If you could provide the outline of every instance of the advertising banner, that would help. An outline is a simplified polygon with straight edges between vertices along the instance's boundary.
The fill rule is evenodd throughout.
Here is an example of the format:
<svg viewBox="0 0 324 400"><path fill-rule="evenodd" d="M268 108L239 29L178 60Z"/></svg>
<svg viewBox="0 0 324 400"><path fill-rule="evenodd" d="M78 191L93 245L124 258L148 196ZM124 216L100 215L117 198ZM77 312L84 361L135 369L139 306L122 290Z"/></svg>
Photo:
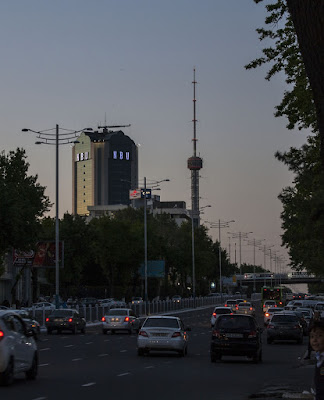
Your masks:
<svg viewBox="0 0 324 400"><path fill-rule="evenodd" d="M35 254L33 250L31 250L27 252L21 251L17 249L14 249L13 252L13 265L18 266L32 266Z"/></svg>
<svg viewBox="0 0 324 400"><path fill-rule="evenodd" d="M41 241L43 242L38 242L36 246L36 250L34 259L33 264L34 267L41 267L50 268L55 267L56 263L55 255L56 251L55 241ZM59 243L59 263L63 266L62 260L64 260L64 245L61 240Z"/></svg>
<svg viewBox="0 0 324 400"><path fill-rule="evenodd" d="M129 199L131 200L136 199L140 199L141 197L141 190L139 189L131 189L129 192Z"/></svg>
<svg viewBox="0 0 324 400"><path fill-rule="evenodd" d="M147 277L152 278L164 278L165 274L165 261L163 260L151 260L147 262ZM141 278L144 279L145 277L145 268L144 263L142 263L139 269L139 273Z"/></svg>

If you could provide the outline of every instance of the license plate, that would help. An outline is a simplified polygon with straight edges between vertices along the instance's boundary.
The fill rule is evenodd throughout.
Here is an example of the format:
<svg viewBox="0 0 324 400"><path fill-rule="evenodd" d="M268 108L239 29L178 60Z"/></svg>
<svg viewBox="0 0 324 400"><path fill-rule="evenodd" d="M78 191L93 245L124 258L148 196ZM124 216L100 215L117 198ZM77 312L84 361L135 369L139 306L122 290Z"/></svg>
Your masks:
<svg viewBox="0 0 324 400"><path fill-rule="evenodd" d="M237 333L228 333L227 332L226 337L231 338L243 338L243 334Z"/></svg>
<svg viewBox="0 0 324 400"><path fill-rule="evenodd" d="M63 322L63 319L55 318L57 319L54 319L55 322Z"/></svg>

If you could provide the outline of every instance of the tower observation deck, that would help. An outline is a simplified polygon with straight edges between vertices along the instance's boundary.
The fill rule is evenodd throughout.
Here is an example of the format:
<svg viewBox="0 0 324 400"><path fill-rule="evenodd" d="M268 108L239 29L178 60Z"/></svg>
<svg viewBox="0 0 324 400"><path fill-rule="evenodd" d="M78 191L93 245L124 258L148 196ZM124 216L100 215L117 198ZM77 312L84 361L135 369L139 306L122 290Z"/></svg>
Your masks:
<svg viewBox="0 0 324 400"><path fill-rule="evenodd" d="M187 159L187 166L191 173L191 201L192 205L191 210L193 221L194 226L198 227L200 222L199 211L199 172L203 165L203 161L196 153L197 138L196 137L196 125L197 121L196 116L196 89L195 70L194 68L193 91L193 127L193 140L192 138L193 146L193 155Z"/></svg>

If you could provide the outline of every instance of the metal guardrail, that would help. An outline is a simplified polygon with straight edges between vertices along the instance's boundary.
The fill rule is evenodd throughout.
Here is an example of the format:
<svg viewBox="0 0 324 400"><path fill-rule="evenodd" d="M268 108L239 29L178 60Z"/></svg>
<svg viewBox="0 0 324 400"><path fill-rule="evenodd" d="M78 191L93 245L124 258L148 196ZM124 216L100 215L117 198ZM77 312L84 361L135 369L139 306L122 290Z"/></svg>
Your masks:
<svg viewBox="0 0 324 400"><path fill-rule="evenodd" d="M143 317L154 314L159 314L189 309L205 306L213 306L232 298L236 298L239 296L227 295L222 296L212 296L180 299L180 302L169 300L145 302L138 304L127 303L127 307L133 309L136 315ZM109 306L101 306L97 305L91 306L77 306L74 308L77 309L82 317L86 319L87 323L100 322L102 318L111 307ZM27 309L34 319L38 321L43 328L45 325L45 320L52 312L52 310L46 310L44 306L43 309L33 307L28 309ZM245 295L241 295L242 299L247 297Z"/></svg>

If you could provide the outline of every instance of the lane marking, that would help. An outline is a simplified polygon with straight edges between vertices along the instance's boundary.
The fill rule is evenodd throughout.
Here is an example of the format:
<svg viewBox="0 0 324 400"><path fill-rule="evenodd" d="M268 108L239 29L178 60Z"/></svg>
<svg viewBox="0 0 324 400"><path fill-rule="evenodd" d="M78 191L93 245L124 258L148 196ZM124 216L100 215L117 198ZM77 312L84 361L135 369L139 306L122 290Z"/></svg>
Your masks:
<svg viewBox="0 0 324 400"><path fill-rule="evenodd" d="M120 377L125 376L131 374L128 372L127 373L123 373L116 376Z"/></svg>
<svg viewBox="0 0 324 400"><path fill-rule="evenodd" d="M86 384L80 385L83 387L87 387L92 386L96 384L96 382L91 382Z"/></svg>
<svg viewBox="0 0 324 400"><path fill-rule="evenodd" d="M72 359L72 361L79 361L83 359L81 358L74 358L76 359Z"/></svg>
<svg viewBox="0 0 324 400"><path fill-rule="evenodd" d="M37 365L40 367L46 366L50 365L47 363L43 363L45 364L41 364Z"/></svg>
<svg viewBox="0 0 324 400"><path fill-rule="evenodd" d="M110 354L105 353L101 354L99 354L98 357L110 356L108 355Z"/></svg>
<svg viewBox="0 0 324 400"><path fill-rule="evenodd" d="M87 344L85 345L93 344L93 342L88 342L84 344Z"/></svg>
<svg viewBox="0 0 324 400"><path fill-rule="evenodd" d="M127 350L120 350L121 353L127 352Z"/></svg>
<svg viewBox="0 0 324 400"><path fill-rule="evenodd" d="M36 398L31 400L44 400L48 398L46 397L40 397Z"/></svg>
<svg viewBox="0 0 324 400"><path fill-rule="evenodd" d="M67 348L72 347L75 345L66 345L63 347Z"/></svg>
<svg viewBox="0 0 324 400"><path fill-rule="evenodd" d="M145 367L147 369L151 369L156 367L154 366L149 366Z"/></svg>
<svg viewBox="0 0 324 400"><path fill-rule="evenodd" d="M109 341L111 340L108 339L104 340L104 342L111 342Z"/></svg>
<svg viewBox="0 0 324 400"><path fill-rule="evenodd" d="M51 349L49 348L45 348L43 349L38 350L40 351L47 351Z"/></svg>

